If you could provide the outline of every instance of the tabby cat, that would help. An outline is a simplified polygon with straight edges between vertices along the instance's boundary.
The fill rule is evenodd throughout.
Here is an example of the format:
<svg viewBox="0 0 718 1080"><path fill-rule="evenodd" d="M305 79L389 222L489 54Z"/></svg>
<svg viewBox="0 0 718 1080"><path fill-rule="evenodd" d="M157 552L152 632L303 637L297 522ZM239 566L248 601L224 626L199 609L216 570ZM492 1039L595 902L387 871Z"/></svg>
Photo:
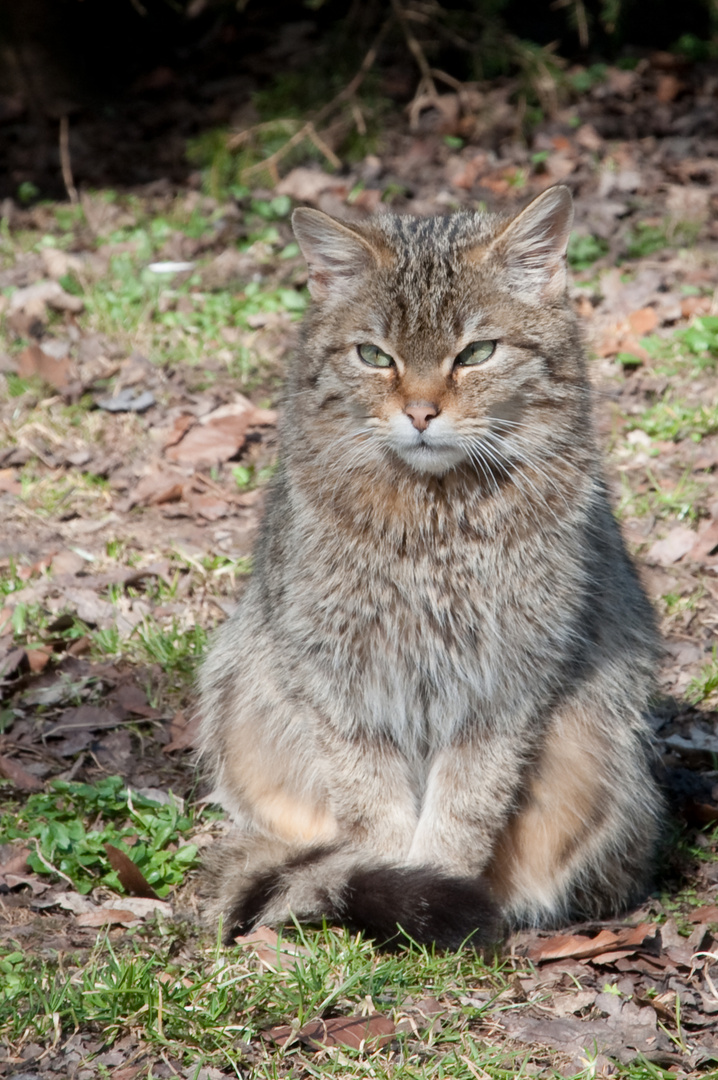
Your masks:
<svg viewBox="0 0 718 1080"><path fill-rule="evenodd" d="M566 291L566 253L573 213L569 191L559 186L548 189L513 219L479 212L423 219L385 214L360 224L341 222L311 208L294 211L293 227L308 266L312 304L290 372L281 438L281 465L270 493L250 583L235 614L220 628L202 671L202 750L214 773L218 797L235 820L234 836L216 846L208 867L208 904L228 938L257 924L327 918L389 940L399 926L416 940L448 947L491 939L502 926L608 913L628 904L647 879L662 805L651 775L647 715L657 648L652 614L611 514L596 443L581 333Z"/></svg>

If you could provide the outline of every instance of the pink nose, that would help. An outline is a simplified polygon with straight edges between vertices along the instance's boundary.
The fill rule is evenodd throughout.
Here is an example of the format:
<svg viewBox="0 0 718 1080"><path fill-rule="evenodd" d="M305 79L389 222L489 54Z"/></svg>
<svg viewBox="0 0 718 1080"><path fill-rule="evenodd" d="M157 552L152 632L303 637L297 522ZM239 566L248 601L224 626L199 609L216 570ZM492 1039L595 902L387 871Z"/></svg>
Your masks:
<svg viewBox="0 0 718 1080"><path fill-rule="evenodd" d="M411 420L414 427L420 431L425 431L429 424L430 420L438 415L439 410L437 405L423 402L407 404L404 410Z"/></svg>

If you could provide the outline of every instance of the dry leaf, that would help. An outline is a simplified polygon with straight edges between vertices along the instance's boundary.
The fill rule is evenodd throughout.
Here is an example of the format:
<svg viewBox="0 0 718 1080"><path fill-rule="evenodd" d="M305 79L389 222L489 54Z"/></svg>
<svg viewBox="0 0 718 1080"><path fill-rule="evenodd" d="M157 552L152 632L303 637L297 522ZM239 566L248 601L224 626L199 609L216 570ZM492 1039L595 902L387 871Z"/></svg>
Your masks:
<svg viewBox="0 0 718 1080"><path fill-rule="evenodd" d="M529 950L527 954L530 959L538 963L553 960L568 958L580 958L589 957L604 952L608 948L616 945L618 939L616 935L606 930L602 930L594 939L584 935L571 935L561 934L546 940L541 940Z"/></svg>
<svg viewBox="0 0 718 1080"><path fill-rule="evenodd" d="M226 516L229 511L229 503L216 494L206 493L199 493L191 492L186 499L191 512L203 518L208 521L214 521Z"/></svg>
<svg viewBox="0 0 718 1080"><path fill-rule="evenodd" d="M33 792L42 790L43 786L42 782L36 777L23 768L19 763L14 760L3 755L0 755L0 775L12 781L18 789L22 791Z"/></svg>
<svg viewBox="0 0 718 1080"><path fill-rule="evenodd" d="M158 505L181 500L183 493L185 480L173 473L158 471L141 478L130 494L130 506Z"/></svg>
<svg viewBox="0 0 718 1080"><path fill-rule="evenodd" d="M179 443L189 429L197 423L196 416L189 414L182 414L175 419L171 428L164 437L163 446L164 450Z"/></svg>
<svg viewBox="0 0 718 1080"><path fill-rule="evenodd" d="M126 909L102 908L77 916L76 922L79 927L100 927L109 924L121 924L127 926L132 925L138 921L137 916L132 912Z"/></svg>
<svg viewBox="0 0 718 1080"><path fill-rule="evenodd" d="M655 329L658 324L658 317L655 310L651 307L645 307L635 311L629 315L628 319L632 332L641 337L650 333Z"/></svg>
<svg viewBox="0 0 718 1080"><path fill-rule="evenodd" d="M693 545L688 552L689 557L697 562L704 563L711 559L718 558L718 521L712 519L709 524L698 532L697 537Z"/></svg>
<svg viewBox="0 0 718 1080"><path fill-rule="evenodd" d="M150 719L157 719L160 715L158 710L148 705L146 692L140 687L134 683L124 682L118 685L111 695L110 702L113 706L119 707L124 712Z"/></svg>
<svg viewBox="0 0 718 1080"><path fill-rule="evenodd" d="M123 851L110 844L104 844L110 864L117 874L122 886L130 896L156 900L160 899L157 894L136 865Z"/></svg>
<svg viewBox="0 0 718 1080"><path fill-rule="evenodd" d="M685 916L688 921L701 924L711 924L718 923L718 905L705 905L694 910Z"/></svg>
<svg viewBox="0 0 718 1080"><path fill-rule="evenodd" d="M665 538L657 541L653 544L645 556L647 561L664 566L669 566L678 561L691 551L696 542L696 533L686 526L677 526L672 529Z"/></svg>
<svg viewBox="0 0 718 1080"><path fill-rule="evenodd" d="M52 654L52 650L48 647L43 646L36 649L27 649L26 654L31 672L38 673L44 670Z"/></svg>
<svg viewBox="0 0 718 1080"><path fill-rule="evenodd" d="M199 728L199 716L194 716L187 720L183 712L177 712L172 719L170 727L170 741L162 748L164 753L169 753L194 747Z"/></svg>
<svg viewBox="0 0 718 1080"><path fill-rule="evenodd" d="M228 427L221 427L214 425L192 427L179 443L168 448L165 452L166 459L182 465L190 465L196 467L210 467L224 462L235 456L245 443L245 434L249 425L236 418L236 422Z"/></svg>
<svg viewBox="0 0 718 1080"><path fill-rule="evenodd" d="M251 947L258 960L272 971L283 970L294 967L300 958L309 955L306 949L286 941L279 944L279 937L274 930L266 926L259 926L248 935L234 937L237 945Z"/></svg>
<svg viewBox="0 0 718 1080"><path fill-rule="evenodd" d="M22 378L37 376L58 391L63 392L69 388L73 380L72 367L72 362L68 357L58 360L44 352L39 345L33 344L24 349L19 358L18 365L18 375Z"/></svg>
<svg viewBox="0 0 718 1080"><path fill-rule="evenodd" d="M288 1025L281 1025L267 1031L266 1035L279 1045L284 1045L291 1039L296 1039L306 1045L316 1049L326 1047L345 1046L360 1050L374 1050L384 1046L392 1041L396 1033L396 1025L387 1017L381 1014L366 1016L337 1017L312 1021L304 1025L296 1032Z"/></svg>
<svg viewBox="0 0 718 1080"><path fill-rule="evenodd" d="M673 74L663 74L659 77L656 90L656 97L659 102L663 104L667 104L673 101L684 87L684 84Z"/></svg>
<svg viewBox="0 0 718 1080"><path fill-rule="evenodd" d="M0 492L6 492L10 494L17 495L21 494L22 486L16 478L16 471L10 467L5 469L0 469Z"/></svg>
<svg viewBox="0 0 718 1080"><path fill-rule="evenodd" d="M656 936L657 928L652 924L643 923L634 928L628 927L615 932L603 929L593 938L583 935L575 935L561 934L549 939L540 940L527 951L528 957L538 963L568 958L583 959L598 957L614 952L634 951Z"/></svg>

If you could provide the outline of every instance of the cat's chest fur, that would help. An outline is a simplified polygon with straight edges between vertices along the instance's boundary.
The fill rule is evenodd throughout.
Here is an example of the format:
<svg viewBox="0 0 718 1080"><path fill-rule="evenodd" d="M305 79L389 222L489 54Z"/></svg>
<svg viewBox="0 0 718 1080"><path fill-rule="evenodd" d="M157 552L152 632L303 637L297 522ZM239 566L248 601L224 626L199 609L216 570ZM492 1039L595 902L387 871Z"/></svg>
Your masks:
<svg viewBox="0 0 718 1080"><path fill-rule="evenodd" d="M463 503L453 493L446 506L440 499L413 501L409 493L384 516L381 509L381 483L375 485L373 503L363 507L355 490L352 507L319 514L316 504L297 491L278 493L280 506L286 498L285 528L277 551L271 601L274 627L292 651L303 694L309 694L321 713L346 732L385 733L408 751L427 751L453 737L464 724L518 716L530 682L533 701L549 693L555 674L555 656L563 656L572 631L570 612L582 590L583 564L558 536L570 527L551 514L541 530L517 513L515 522L491 523L491 507Z"/></svg>

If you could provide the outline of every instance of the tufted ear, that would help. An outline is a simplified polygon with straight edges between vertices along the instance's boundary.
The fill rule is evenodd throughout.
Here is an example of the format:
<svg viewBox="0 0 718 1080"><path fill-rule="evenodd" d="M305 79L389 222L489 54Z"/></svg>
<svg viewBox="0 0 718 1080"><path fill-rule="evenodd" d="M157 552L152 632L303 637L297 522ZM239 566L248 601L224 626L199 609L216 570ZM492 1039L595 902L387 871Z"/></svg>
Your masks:
<svg viewBox="0 0 718 1080"><path fill-rule="evenodd" d="M558 298L566 289L566 255L573 219L573 204L571 195L567 187L561 185L550 188L532 201L504 230L493 242L490 249L499 260L508 276L512 292L529 302L537 303Z"/></svg>
<svg viewBox="0 0 718 1080"><path fill-rule="evenodd" d="M309 290L314 300L321 301L330 297L339 298L348 298L355 294L358 278L366 271L381 262L381 253L367 240L349 226L320 211L308 208L297 208L292 215L292 225L296 238L309 268Z"/></svg>

